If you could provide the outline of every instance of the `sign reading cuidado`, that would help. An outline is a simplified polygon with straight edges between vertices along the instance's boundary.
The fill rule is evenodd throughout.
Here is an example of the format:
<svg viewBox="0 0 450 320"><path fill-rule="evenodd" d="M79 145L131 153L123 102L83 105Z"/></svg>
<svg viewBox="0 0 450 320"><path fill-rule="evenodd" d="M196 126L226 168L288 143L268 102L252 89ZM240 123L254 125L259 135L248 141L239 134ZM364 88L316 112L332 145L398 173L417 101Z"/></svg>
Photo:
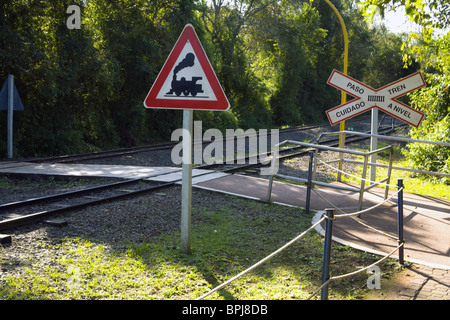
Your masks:
<svg viewBox="0 0 450 320"><path fill-rule="evenodd" d="M187 24L181 34L148 94L144 102L144 106L148 108L179 109L225 111L229 109L230 105L215 74L194 29L192 25Z"/></svg>
<svg viewBox="0 0 450 320"><path fill-rule="evenodd" d="M353 100L326 111L329 121L333 125L346 120L373 108L376 107L385 112L413 126L418 127L425 114L405 104L396 100L398 98L408 93L418 89L426 85L421 73L417 72L376 90L334 69L327 83L355 97Z"/></svg>

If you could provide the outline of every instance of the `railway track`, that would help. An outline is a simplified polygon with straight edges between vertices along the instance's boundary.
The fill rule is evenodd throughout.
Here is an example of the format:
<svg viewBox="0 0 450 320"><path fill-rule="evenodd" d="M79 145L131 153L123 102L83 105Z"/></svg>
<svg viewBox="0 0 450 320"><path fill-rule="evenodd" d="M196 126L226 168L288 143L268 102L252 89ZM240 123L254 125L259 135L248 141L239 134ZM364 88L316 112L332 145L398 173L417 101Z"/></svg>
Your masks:
<svg viewBox="0 0 450 320"><path fill-rule="evenodd" d="M8 203L0 205L0 230L8 229L20 225L45 220L43 221L52 224L64 224L64 221L56 221L49 219L60 214L90 206L126 198L152 192L175 185L179 180L163 183L158 183L149 181L144 178L130 179L122 181L65 193L61 193L43 197ZM222 164L202 165L196 166L196 169L214 169L226 173L232 173L266 165L259 162L251 163L247 157L245 164L229 165ZM296 147L280 150L281 159L285 159L307 155L309 150L302 147ZM367 139L367 137L353 136L346 136L346 144L361 141ZM338 146L339 142L337 138L334 138L321 142L329 146ZM396 129L392 127L380 130L380 133L388 133ZM102 156L106 157L111 156L111 154L104 153ZM142 152L142 147L141 151L135 150L125 152ZM160 148L169 148L168 144Z"/></svg>
<svg viewBox="0 0 450 320"><path fill-rule="evenodd" d="M308 155L310 149L300 146L296 146L288 148L282 149L279 151L280 155L279 159L281 160L293 158ZM264 166L264 164L259 162L252 164L251 163L240 165L232 165L227 167L226 171L222 170L220 171L231 173L247 169ZM347 135L345 139L346 145L370 139L366 137ZM332 147L339 147L339 138L330 138L319 143L325 145ZM379 129L379 134L387 134L395 131L395 126L390 127ZM217 168L218 165L214 164L209 165L203 165L196 167L202 169L208 169ZM262 156L269 156L269 154L266 154ZM250 160L247 156L246 161Z"/></svg>
<svg viewBox="0 0 450 320"><path fill-rule="evenodd" d="M50 224L64 224L64 221L49 219L55 216L61 214L86 207L123 199L127 197L138 195L161 189L174 184L170 183L157 184L141 179L132 179L119 182L63 193L4 204L0 205L0 230L2 230L29 223L33 223L42 220Z"/></svg>
<svg viewBox="0 0 450 320"><path fill-rule="evenodd" d="M134 154L139 153L156 151L167 150L171 149L180 142L169 142L155 145L141 146L119 149L95 152L91 153L81 154L68 155L52 157L40 158L29 160L31 162L36 162L43 163L41 162L62 163L71 163L84 161L89 160L93 160L117 157L125 156ZM303 131L322 127L329 126L328 122L315 124L306 126L288 128L284 129L280 129L280 133L285 133L299 131ZM209 142L203 142L204 145Z"/></svg>
<svg viewBox="0 0 450 320"><path fill-rule="evenodd" d="M95 152L91 153L70 155L60 156L55 157L39 158L31 160L29 162L36 162L40 163L44 162L59 163L71 163L84 161L89 160L101 159L115 157L130 155L138 153L165 150L172 149L176 143L164 143L162 144L143 146L133 147L121 149L102 151Z"/></svg>

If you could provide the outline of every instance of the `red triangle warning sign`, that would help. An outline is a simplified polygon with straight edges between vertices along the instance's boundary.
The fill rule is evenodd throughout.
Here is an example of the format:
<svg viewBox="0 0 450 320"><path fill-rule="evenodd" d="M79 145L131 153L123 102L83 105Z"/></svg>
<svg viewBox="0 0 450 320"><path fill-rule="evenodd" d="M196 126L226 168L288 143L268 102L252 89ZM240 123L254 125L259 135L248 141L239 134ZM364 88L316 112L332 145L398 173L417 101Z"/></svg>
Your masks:
<svg viewBox="0 0 450 320"><path fill-rule="evenodd" d="M144 102L144 106L148 108L181 109L208 110L223 111L228 110L230 106L228 101L206 55L192 25L187 24L176 43L163 67L148 94Z"/></svg>

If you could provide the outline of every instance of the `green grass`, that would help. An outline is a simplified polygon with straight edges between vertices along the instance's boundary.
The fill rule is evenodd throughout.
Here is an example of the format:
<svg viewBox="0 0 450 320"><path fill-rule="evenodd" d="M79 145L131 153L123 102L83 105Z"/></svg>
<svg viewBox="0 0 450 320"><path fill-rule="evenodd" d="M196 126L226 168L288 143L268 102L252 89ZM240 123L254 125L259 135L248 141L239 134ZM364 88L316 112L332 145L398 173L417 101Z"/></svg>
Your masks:
<svg viewBox="0 0 450 320"><path fill-rule="evenodd" d="M215 209L197 208L192 215L197 217L193 227L192 255L181 254L179 247L180 232L166 234L149 243L134 243L124 240L121 250L110 248L107 243L102 244L86 238L66 238L53 241L51 245L41 244L48 252L47 258L53 258L53 263L39 272L37 266L41 261L32 259L16 263L13 272L1 278L0 299L195 299L254 264L308 228L312 217L300 209L259 203L230 197L230 202L239 204ZM322 261L323 239L313 230L298 242L256 269L210 296L206 299L305 299L320 285ZM332 249L331 276L350 272L373 263L378 257L335 244ZM368 275L364 273L332 283L330 289L330 299L361 299L367 291L366 286ZM395 263L387 261L380 266L385 279L396 271ZM2 258L0 268L10 268L10 262Z"/></svg>
<svg viewBox="0 0 450 320"><path fill-rule="evenodd" d="M391 170L391 176L390 185L397 185L398 179L403 179L404 191L410 193L434 197L450 199L450 185L442 183L436 182L436 179L430 179L426 176L407 171L395 170ZM394 147L394 159L393 166L407 168L411 168L411 166L401 153L400 147ZM379 181L387 176L387 168L382 168L378 167L376 170L376 181ZM389 161L387 154L382 154L377 157L377 163L388 165ZM362 181L347 175L342 175L342 181L354 183L359 183ZM360 177L362 172L362 165L357 167ZM366 179L369 179L369 171L368 169ZM357 160L363 161L362 157ZM379 146L380 149L383 146ZM358 174L353 174L357 176Z"/></svg>

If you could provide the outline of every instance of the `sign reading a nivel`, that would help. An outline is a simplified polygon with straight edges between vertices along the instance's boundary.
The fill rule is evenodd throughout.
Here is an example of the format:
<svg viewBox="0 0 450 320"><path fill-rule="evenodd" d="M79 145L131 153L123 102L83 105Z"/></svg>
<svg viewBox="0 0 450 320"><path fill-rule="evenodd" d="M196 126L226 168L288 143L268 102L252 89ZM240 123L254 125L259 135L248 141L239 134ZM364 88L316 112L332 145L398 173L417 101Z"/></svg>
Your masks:
<svg viewBox="0 0 450 320"><path fill-rule="evenodd" d="M333 125L362 113L375 107L413 126L418 127L424 116L424 113L414 109L407 105L396 100L398 98L408 93L418 89L426 85L421 73L417 72L399 80L389 84L376 90L334 69L327 83L355 97L353 100L326 111L329 121Z"/></svg>

